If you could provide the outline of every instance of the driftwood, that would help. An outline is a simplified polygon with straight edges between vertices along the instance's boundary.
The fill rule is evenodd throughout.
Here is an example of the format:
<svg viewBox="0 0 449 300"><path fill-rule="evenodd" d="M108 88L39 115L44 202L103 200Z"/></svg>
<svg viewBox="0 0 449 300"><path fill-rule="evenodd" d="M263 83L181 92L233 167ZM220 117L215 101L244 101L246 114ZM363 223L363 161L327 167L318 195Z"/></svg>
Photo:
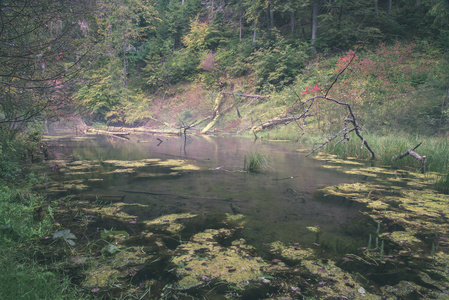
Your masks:
<svg viewBox="0 0 449 300"><path fill-rule="evenodd" d="M392 158L394 159L391 160L395 161L403 158L409 155L421 162L420 174L425 172L426 156L424 155L422 156L415 152L415 151L422 143L421 141L418 145L413 148L406 151Z"/></svg>
<svg viewBox="0 0 449 300"><path fill-rule="evenodd" d="M160 130L151 129L146 127L132 127L134 128L129 127L123 128L125 127L116 127L111 126L107 127L109 128L108 132L118 131L122 136L125 131L120 131L124 129L125 129L128 134L133 133L145 133L152 134L171 135L179 135L179 133L174 131Z"/></svg>
<svg viewBox="0 0 449 300"><path fill-rule="evenodd" d="M89 131L99 134L102 134L107 135L114 138L125 140L130 140L128 139L130 138L124 137L130 134L129 132L113 131L98 130L96 129L90 128Z"/></svg>

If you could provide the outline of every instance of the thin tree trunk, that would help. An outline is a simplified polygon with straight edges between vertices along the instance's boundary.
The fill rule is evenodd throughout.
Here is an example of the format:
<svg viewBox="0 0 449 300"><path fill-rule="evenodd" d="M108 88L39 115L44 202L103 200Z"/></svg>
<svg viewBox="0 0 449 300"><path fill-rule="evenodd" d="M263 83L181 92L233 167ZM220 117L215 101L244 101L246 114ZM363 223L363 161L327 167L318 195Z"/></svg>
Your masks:
<svg viewBox="0 0 449 300"><path fill-rule="evenodd" d="M272 0L270 0L269 3L269 14L270 24L270 28L271 30L274 26L274 20L273 5Z"/></svg>
<svg viewBox="0 0 449 300"><path fill-rule="evenodd" d="M128 82L127 79L127 70L126 51L126 35L128 28L128 26L126 26L126 28L123 34L123 75L125 90L126 94L127 102L129 102ZM126 20L124 20L122 21L126 22Z"/></svg>
<svg viewBox="0 0 449 300"><path fill-rule="evenodd" d="M257 25L257 21L254 25L253 38L253 44L257 43L256 42Z"/></svg>
<svg viewBox="0 0 449 300"><path fill-rule="evenodd" d="M242 39L242 16L240 16L239 21L239 41L243 40Z"/></svg>
<svg viewBox="0 0 449 300"><path fill-rule="evenodd" d="M295 12L293 11L291 11L290 16L290 21L291 33L293 34L295 30Z"/></svg>
<svg viewBox="0 0 449 300"><path fill-rule="evenodd" d="M315 55L317 53L316 48L317 29L318 25L318 16L319 4L319 0L315 0L313 4L312 15L312 32L311 41L312 47L312 51Z"/></svg>
<svg viewBox="0 0 449 300"><path fill-rule="evenodd" d="M388 8L387 15L390 16L391 15L392 7L392 0L388 0Z"/></svg>
<svg viewBox="0 0 449 300"><path fill-rule="evenodd" d="M379 14L378 1L379 0L374 0L374 7L376 16L380 15Z"/></svg>

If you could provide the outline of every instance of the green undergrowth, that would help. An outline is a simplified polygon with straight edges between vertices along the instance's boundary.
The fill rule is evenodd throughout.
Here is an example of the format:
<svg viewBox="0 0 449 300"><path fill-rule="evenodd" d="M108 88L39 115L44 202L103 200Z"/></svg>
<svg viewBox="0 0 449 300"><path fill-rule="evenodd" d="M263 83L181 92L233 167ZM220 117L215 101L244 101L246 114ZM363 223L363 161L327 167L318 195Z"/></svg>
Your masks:
<svg viewBox="0 0 449 300"><path fill-rule="evenodd" d="M40 172L35 169L36 163L42 159L39 149L39 133L32 133L28 135L24 133L8 139L7 132L2 131L0 142L0 299L86 299L71 282L70 278L64 275L62 270L46 264L41 264L38 258L41 249L39 243L51 234L54 230L53 209L52 205L48 203L44 197L33 190L35 186L43 182L44 178L36 175Z"/></svg>
<svg viewBox="0 0 449 300"><path fill-rule="evenodd" d="M4 186L0 188L0 299L86 299L72 284L70 278L63 275L62 271L54 268L50 269L47 265L38 263L36 256L40 251L38 243L52 232L53 227L52 212L51 207L45 205L43 199L30 190L26 181L21 183L26 187L10 187ZM29 183L36 182L28 178Z"/></svg>
<svg viewBox="0 0 449 300"><path fill-rule="evenodd" d="M17 247L7 248L3 245L0 250L3 260L1 265L0 280L0 298L6 300L11 299L91 299L81 294L71 282L70 278L37 263L27 255L31 253L22 253L19 255L14 255L10 253L16 253Z"/></svg>

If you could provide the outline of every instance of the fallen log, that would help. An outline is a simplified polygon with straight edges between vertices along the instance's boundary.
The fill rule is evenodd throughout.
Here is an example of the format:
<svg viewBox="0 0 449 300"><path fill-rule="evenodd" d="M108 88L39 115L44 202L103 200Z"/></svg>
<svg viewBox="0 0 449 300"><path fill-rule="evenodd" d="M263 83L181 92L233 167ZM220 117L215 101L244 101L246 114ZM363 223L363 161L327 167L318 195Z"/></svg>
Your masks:
<svg viewBox="0 0 449 300"><path fill-rule="evenodd" d="M225 102L224 98L222 94L219 94L215 100L213 108L213 112L212 119L201 131L200 134L205 134L214 126L221 115L220 113L220 109L224 102Z"/></svg>
<svg viewBox="0 0 449 300"><path fill-rule="evenodd" d="M222 94L226 94L230 95L246 97L255 98L260 98L265 99L269 98L269 96L255 95L251 94L247 94L239 93L229 92L221 91Z"/></svg>
<svg viewBox="0 0 449 300"><path fill-rule="evenodd" d="M253 126L250 130L250 132L255 133L274 126L284 124L282 125L286 125L291 122L304 118L304 113L303 115L291 117L287 117L275 119L268 120L258 125Z"/></svg>
<svg viewBox="0 0 449 300"><path fill-rule="evenodd" d="M418 145L413 148L406 151L396 156L394 156L392 160L395 161L403 158L409 155L420 161L422 165L421 164L420 173L424 174L423 173L425 172L426 156L424 155L422 156L415 152L415 151L422 143L421 141Z"/></svg>
<svg viewBox="0 0 449 300"><path fill-rule="evenodd" d="M124 137L130 134L129 132L113 131L98 130L96 129L90 128L89 131L94 133L106 135L115 138L125 140L129 140L129 138L128 137Z"/></svg>

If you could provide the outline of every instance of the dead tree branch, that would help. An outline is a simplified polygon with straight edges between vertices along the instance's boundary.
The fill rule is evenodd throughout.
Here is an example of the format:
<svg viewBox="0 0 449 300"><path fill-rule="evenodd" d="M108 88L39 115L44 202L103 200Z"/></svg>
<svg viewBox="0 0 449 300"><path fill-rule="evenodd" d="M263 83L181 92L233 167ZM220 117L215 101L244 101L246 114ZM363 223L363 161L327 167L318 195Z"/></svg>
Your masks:
<svg viewBox="0 0 449 300"><path fill-rule="evenodd" d="M277 125L286 125L294 121L303 119L306 117L302 114L299 116L287 117L274 119L268 120L258 125L253 126L250 130L250 132L255 133L256 133L265 129L270 128Z"/></svg>
<svg viewBox="0 0 449 300"><path fill-rule="evenodd" d="M333 135L320 145L311 151L307 156L313 153L327 144L333 141L338 137L343 136L336 144L349 140L349 135L352 131L359 137L362 142L361 149L365 147L371 154L373 160L376 158L375 153L361 133L362 129L358 122L356 116L350 103L330 97L330 92L344 72L349 71L357 76L358 81L362 88L363 88L361 81L359 80L358 73L348 67L354 60L356 56L355 51L350 59L343 69L339 71L332 82L323 95L317 95L302 101L300 96L294 91L291 91L296 95L297 100L290 108L291 111L296 110L298 105L302 106L302 111L300 116L294 116L291 112L282 114L280 117L266 121L256 126L253 126L250 131L254 133L277 125L284 124L284 125L294 121L298 126L302 128L301 138L305 133L305 122L307 117L312 116L309 112L317 101L323 101L332 103L344 107L347 116L343 119L344 127L337 133Z"/></svg>
<svg viewBox="0 0 449 300"><path fill-rule="evenodd" d="M421 142L413 148L406 151L392 158L394 159L391 160L395 161L403 158L409 155L421 162L420 174L425 172L426 156L424 155L422 156L415 152L415 150L423 143Z"/></svg>

